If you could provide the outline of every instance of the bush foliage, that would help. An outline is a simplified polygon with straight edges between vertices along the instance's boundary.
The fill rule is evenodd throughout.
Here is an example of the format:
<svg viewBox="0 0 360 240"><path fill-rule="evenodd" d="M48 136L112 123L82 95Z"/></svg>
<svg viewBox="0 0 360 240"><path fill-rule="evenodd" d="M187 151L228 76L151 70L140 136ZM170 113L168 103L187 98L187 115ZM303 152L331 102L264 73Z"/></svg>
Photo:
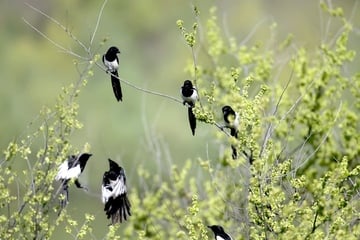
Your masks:
<svg viewBox="0 0 360 240"><path fill-rule="evenodd" d="M219 25L215 8L210 9L210 16L205 22L200 24L198 8L194 9L196 20L193 24L178 20L177 25L193 55L185 68L199 90L200 101L195 108L196 119L209 125L219 143L225 150L219 154L219 159L199 159L187 160L184 167L171 166L166 180L153 175L142 167L138 167L139 182L150 183L131 188L132 216L119 231L119 226L110 226L106 239L208 239L213 238L205 225L220 224L236 239L360 239L359 163L360 143L358 112L360 107L360 73L348 73L346 65L355 59L355 52L348 48L348 40L353 28L340 8L332 8L324 3L319 3L329 18L341 25L337 33L320 42L317 49L295 48L291 34L283 40L276 39L276 24L269 26L272 36L269 40L252 45L240 44L238 39L226 35ZM77 117L79 106L77 102L82 89L99 61L99 55L90 55L89 64L75 83L63 88L54 107L42 109L37 120L31 124L22 138L10 142L1 160L0 177L0 239L55 239L54 230L64 226L69 238L80 239L94 238L92 231L95 216L84 212L69 212L65 209L59 214L59 193L53 180L58 166L70 153L89 150L90 145L86 143L82 149L74 149L69 139L73 132L84 127ZM240 114L239 139L234 139L221 128L222 117L220 108L224 105L230 105ZM193 167L209 176L207 180L199 179L190 173ZM232 160L230 144L234 144L241 154L238 160ZM25 160L27 168L19 169L16 164ZM83 215L83 223L74 220L74 215Z"/></svg>

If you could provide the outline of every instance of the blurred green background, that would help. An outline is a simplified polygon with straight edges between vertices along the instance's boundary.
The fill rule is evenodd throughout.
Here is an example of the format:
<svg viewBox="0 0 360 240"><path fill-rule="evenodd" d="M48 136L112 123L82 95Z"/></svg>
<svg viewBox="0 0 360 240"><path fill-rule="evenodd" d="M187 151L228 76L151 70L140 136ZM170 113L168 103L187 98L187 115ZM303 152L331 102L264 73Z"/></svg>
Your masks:
<svg viewBox="0 0 360 240"><path fill-rule="evenodd" d="M269 26L275 21L278 25L277 41L281 41L291 32L294 36L295 46L313 49L326 37L325 31L326 19L320 9L318 1L310 0L297 1L239 0L204 1L164 0L153 1L137 0L133 1L107 1L94 43L94 50L105 37L110 38L97 53L103 54L109 46L116 45L121 50L119 76L138 86L180 98L178 89L189 76L184 70L187 62L191 60L191 52L176 25L176 20L182 19L189 29L195 20L192 5L197 5L200 11L200 20L204 25L210 6L217 6L220 26L224 32L247 45L251 45L258 41L266 43L269 38ZM79 118L84 125L83 129L74 133L72 145L80 149L87 141L91 146L91 152L94 154L80 180L91 189L85 196L81 190L71 189L69 209L79 209L79 213L87 211L96 215L94 235L98 239L104 236L108 222L102 210L103 206L100 200L100 186L103 172L108 168L106 159L110 157L126 168L130 190L137 185L137 165L142 164L156 174L166 174L170 162L176 163L181 167L186 159L208 158L216 160L221 149L213 138L217 128L198 123L195 137L191 136L185 107L167 99L143 93L123 84L124 101L118 104L113 96L109 75L94 67L94 75L82 91L79 98L80 107ZM29 125L37 116L42 106L53 106L62 86L66 86L78 79L78 73L73 63L73 57L63 53L24 23L24 18L61 45L72 49L81 54L85 53L55 25L26 6L23 1L11 0L3 0L0 4L0 99L0 135L0 148L5 149L9 141L21 136ZM32 0L28 2L58 20L70 29L75 36L87 44L94 28L102 1L87 0L44 1ZM346 15L352 18L356 37L350 41L351 47L359 52L360 45L358 41L360 17L357 0L333 1L331 4L343 7ZM358 57L350 66L350 72L359 67ZM335 34L336 27L329 29L329 34ZM78 205L80 200L86 203Z"/></svg>

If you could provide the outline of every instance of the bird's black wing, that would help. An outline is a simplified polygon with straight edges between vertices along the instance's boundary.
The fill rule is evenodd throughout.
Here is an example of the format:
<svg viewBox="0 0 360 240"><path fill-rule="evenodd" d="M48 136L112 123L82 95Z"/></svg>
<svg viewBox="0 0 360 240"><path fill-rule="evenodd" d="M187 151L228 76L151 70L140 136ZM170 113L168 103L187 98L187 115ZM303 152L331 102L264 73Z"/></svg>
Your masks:
<svg viewBox="0 0 360 240"><path fill-rule="evenodd" d="M105 53L102 57L102 61L105 66L106 66L105 61Z"/></svg>
<svg viewBox="0 0 360 240"><path fill-rule="evenodd" d="M122 92L121 88L120 81L118 78L118 73L117 71L113 71L111 77L112 86L114 94L117 100L118 101L122 101Z"/></svg>
<svg viewBox="0 0 360 240"><path fill-rule="evenodd" d="M132 216L130 211L131 205L126 193L118 196L114 198L112 197L107 201L105 205L104 210L106 213L108 219L111 218L112 224L114 224L118 222L122 223L122 222L127 220L128 216Z"/></svg>
<svg viewBox="0 0 360 240"><path fill-rule="evenodd" d="M127 196L126 185L126 177L123 175L119 175L115 180L113 175L119 174L112 171L108 171L110 172L105 173L103 181L103 197L106 195L110 197L104 199L105 203L104 211L105 211L108 219L111 218L112 224L126 220L128 216L132 216L130 210L131 206L130 202Z"/></svg>

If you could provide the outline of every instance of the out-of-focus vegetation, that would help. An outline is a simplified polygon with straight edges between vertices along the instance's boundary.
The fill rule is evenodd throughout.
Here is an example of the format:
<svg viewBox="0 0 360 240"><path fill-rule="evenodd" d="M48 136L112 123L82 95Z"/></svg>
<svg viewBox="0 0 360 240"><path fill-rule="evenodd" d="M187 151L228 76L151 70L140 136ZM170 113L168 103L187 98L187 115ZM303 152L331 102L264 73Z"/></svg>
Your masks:
<svg viewBox="0 0 360 240"><path fill-rule="evenodd" d="M191 136L184 107L168 99L147 94L123 84L124 102L117 103L112 93L110 77L95 65L79 60L62 52L24 23L24 18L56 42L82 55L87 55L80 46L55 24L19 1L0 2L1 19L0 50L1 108L2 112L0 148L6 150L1 162L0 190L2 238L15 236L59 239L80 238L87 239L114 238L128 239L207 239L206 224L221 224L237 239L320 238L358 238L359 226L358 182L359 144L358 138L359 82L359 59L355 54L359 49L359 13L356 1L321 3L309 0L298 2L268 1L178 2L158 1L154 4L146 1L128 2L110 1L106 4L92 48L97 59L111 44L120 47L120 77L138 86L178 97L183 79L195 79L199 88L202 106L197 105L196 116L200 119L195 137ZM100 198L101 176L107 168L107 157L115 158L127 171L133 214L129 221L119 226L108 228ZM33 5L59 21L79 39L88 45L102 3L94 1L71 1L38 3L34 1ZM58 218L54 210L58 202L54 194L59 186L52 183L57 166L67 155L82 150L90 150L94 155L80 179L90 187L88 193L72 188L70 192L70 204ZM211 123L222 121L221 106L231 104L241 115L240 141L230 139ZM229 146L230 142L248 154L253 153L254 165L250 166L247 157L241 156L236 162L231 161ZM193 3L201 13L193 13ZM194 58L197 68L194 72Z"/></svg>

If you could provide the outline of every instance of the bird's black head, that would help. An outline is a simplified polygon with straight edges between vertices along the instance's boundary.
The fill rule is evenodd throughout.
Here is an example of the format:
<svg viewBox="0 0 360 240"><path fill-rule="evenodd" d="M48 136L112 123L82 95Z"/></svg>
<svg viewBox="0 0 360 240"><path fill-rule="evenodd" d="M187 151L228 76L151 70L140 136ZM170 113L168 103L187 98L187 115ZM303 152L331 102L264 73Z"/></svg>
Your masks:
<svg viewBox="0 0 360 240"><path fill-rule="evenodd" d="M215 235L217 235L221 233L224 233L224 230L222 226L216 225L211 225L207 227L209 228L213 231Z"/></svg>
<svg viewBox="0 0 360 240"><path fill-rule="evenodd" d="M109 48L107 52L107 54L113 54L115 55L121 52L119 50L117 47L113 46Z"/></svg>
<svg viewBox="0 0 360 240"><path fill-rule="evenodd" d="M79 157L79 161L81 162L85 162L86 163L92 155L93 154L87 153L82 153Z"/></svg>
<svg viewBox="0 0 360 240"><path fill-rule="evenodd" d="M229 106L227 105L222 107L222 111L224 116L229 114L234 115L235 115L235 111Z"/></svg>
<svg viewBox="0 0 360 240"><path fill-rule="evenodd" d="M111 172L111 170L113 171L120 172L122 169L122 167L121 167L114 161L109 158L108 160L109 162L109 167Z"/></svg>
<svg viewBox="0 0 360 240"><path fill-rule="evenodd" d="M185 80L183 86L184 87L189 88L193 88L193 85L191 81L189 80Z"/></svg>
<svg viewBox="0 0 360 240"><path fill-rule="evenodd" d="M78 159L80 164L81 172L83 171L87 162L92 155L92 154L87 153L83 153L79 155Z"/></svg>

